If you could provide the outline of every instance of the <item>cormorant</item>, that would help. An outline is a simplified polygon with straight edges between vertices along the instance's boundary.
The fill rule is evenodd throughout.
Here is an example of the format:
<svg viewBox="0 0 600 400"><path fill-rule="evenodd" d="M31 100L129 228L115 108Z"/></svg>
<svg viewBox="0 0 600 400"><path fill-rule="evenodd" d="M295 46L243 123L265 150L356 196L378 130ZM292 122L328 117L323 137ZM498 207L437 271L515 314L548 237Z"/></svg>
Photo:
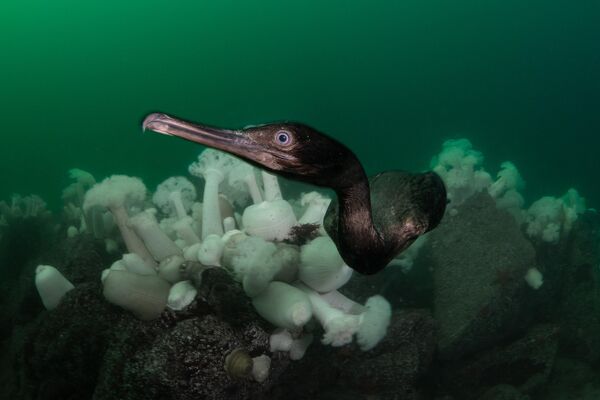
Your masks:
<svg viewBox="0 0 600 400"><path fill-rule="evenodd" d="M362 274L374 274L382 269L421 235L436 227L444 214L447 201L445 187L440 177L433 172L415 173L400 171L386 171L369 179L355 154L340 142L308 126L298 123L275 123L249 127L239 130L221 129L189 122L161 113L152 113L143 120L143 129L181 138L230 153L262 168L291 179L333 189L337 196L337 202L332 202L326 214L324 225L347 265Z"/></svg>

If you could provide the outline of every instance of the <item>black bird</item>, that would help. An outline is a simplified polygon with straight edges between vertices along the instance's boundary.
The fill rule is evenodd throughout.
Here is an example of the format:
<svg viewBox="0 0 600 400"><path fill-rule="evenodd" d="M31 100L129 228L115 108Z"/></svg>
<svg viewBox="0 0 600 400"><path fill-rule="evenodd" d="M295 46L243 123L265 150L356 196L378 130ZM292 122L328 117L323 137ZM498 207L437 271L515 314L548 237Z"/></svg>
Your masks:
<svg viewBox="0 0 600 400"><path fill-rule="evenodd" d="M239 130L220 129L185 121L160 113L152 113L143 120L143 129L178 137L233 154L267 170L289 178L332 189L337 193L337 202L332 202L325 217L325 229L336 244L340 254L348 266L363 274L373 274L381 270L397 255L404 250L420 235L436 227L444 214L446 205L446 190L440 177L433 172L415 173L400 171L387 171L368 179L361 164L353 152L344 145L308 126L297 123L276 123L250 127Z"/></svg>

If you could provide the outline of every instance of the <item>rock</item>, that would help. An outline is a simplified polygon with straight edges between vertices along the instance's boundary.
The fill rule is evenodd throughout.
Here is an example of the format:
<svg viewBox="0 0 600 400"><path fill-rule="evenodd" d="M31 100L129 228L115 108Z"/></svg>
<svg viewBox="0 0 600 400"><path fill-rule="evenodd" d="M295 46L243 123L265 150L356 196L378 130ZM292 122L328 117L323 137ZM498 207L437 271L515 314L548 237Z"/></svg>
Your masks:
<svg viewBox="0 0 600 400"><path fill-rule="evenodd" d="M187 279L191 280L198 291L197 297L203 300L204 303L210 307L212 313L216 315L222 320L227 322L233 326L241 325L252 321L256 321L258 317L252 305L251 300L245 293L239 283L235 282L227 272L222 267L207 267L198 262L192 262L186 261L182 266L183 276Z"/></svg>
<svg viewBox="0 0 600 400"><path fill-rule="evenodd" d="M411 398L416 391L417 379L425 373L431 364L435 348L436 336L435 322L425 313L416 311L403 311L395 314L386 336L382 342L370 352L354 355L359 357L363 355L363 360L359 360L356 368L342 368L340 372L340 378L347 387L353 388L362 393L367 393L372 390L376 393L393 393L405 396L399 398Z"/></svg>
<svg viewBox="0 0 600 400"><path fill-rule="evenodd" d="M20 325L15 328L10 345L12 352L11 362L14 367L14 372L21 375L11 390L11 396L1 398L29 398L35 393L34 398L47 399L62 399L91 398L96 382L97 372L102 362L102 356L107 346L108 331L118 323L120 316L112 312L112 307L101 298L100 282L81 284L67 293L56 308L51 311L44 311L33 321L26 325Z"/></svg>
<svg viewBox="0 0 600 400"><path fill-rule="evenodd" d="M520 330L525 329L531 318L531 299L536 292L525 283L524 277L528 269L536 266L534 250L530 242L526 240L513 217L506 211L497 209L493 200L487 193L482 193L471 198L459 207L456 216L447 215L438 228L432 232L429 240L431 244L430 257L433 276L434 317L439 324L439 351L442 359L456 359L493 345Z"/></svg>
<svg viewBox="0 0 600 400"><path fill-rule="evenodd" d="M8 280L12 283L18 279L25 268L37 258L46 253L56 245L56 239L54 233L54 221L52 217L45 214L43 216L37 217L17 218L13 220L9 221L8 225L3 228L3 233L0 239L0 276L2 276L4 281Z"/></svg>
<svg viewBox="0 0 600 400"><path fill-rule="evenodd" d="M3 232L0 238L0 287L0 341L10 336L15 325L23 322L32 320L44 309L34 284L35 269L47 255L54 253L56 247L60 245L54 234L54 223L52 217L45 214L43 217L16 218L9 221L8 225L2 227Z"/></svg>
<svg viewBox="0 0 600 400"><path fill-rule="evenodd" d="M9 269L0 271L3 277L0 289L0 340L5 368L0 368L0 398L30 398L33 390L38 393L37 398L72 398L82 393L88 393L92 384L88 373L98 362L95 352L102 341L102 325L112 321L110 308L101 297L99 271L105 267L105 253L91 237L83 235L67 240L56 228L50 216L20 219L9 226L2 240L7 246L0 245L0 265ZM69 292L53 312L45 311L34 283L35 268L41 263L52 264L80 287ZM68 361L76 374L72 380L61 375L65 371L55 365L58 360L65 365Z"/></svg>
<svg viewBox="0 0 600 400"><path fill-rule="evenodd" d="M15 281L3 281L1 285L6 285L0 292L0 296L4 297L4 301L0 298L0 338L10 334L13 325L30 321L45 308L34 285L36 267L41 263L54 266L71 282L76 285L83 283L99 282L101 271L112 263L111 257L105 252L101 241L95 240L89 235L79 235L73 238L58 242L51 234L47 239L52 246L44 249L41 255L33 251L28 257L22 260L23 264L19 268L19 279Z"/></svg>
<svg viewBox="0 0 600 400"><path fill-rule="evenodd" d="M561 351L572 358L576 358L594 364L600 361L600 306L600 215L593 211L589 211L579 217L572 229L570 237L566 246L566 261L560 264L563 270L561 277L562 286L560 296L556 296L557 304L548 312L554 320L561 325Z"/></svg>
<svg viewBox="0 0 600 400"><path fill-rule="evenodd" d="M393 314L392 321L387 334L380 344L370 351L362 352L355 344L336 348L321 345L316 339L302 360L293 362L281 377L273 391L269 394L269 398L278 399L299 399L364 398L371 395L402 400L419 399L425 388L421 386L419 380L431 365L435 348L435 322L425 311L401 311Z"/></svg>
<svg viewBox="0 0 600 400"><path fill-rule="evenodd" d="M216 314L233 301L233 294L243 290L227 276L214 272L206 277L201 289L205 298L197 298L182 312L164 311L158 319L151 321L139 321L131 313L109 303L103 298L100 280L79 284L65 295L58 306L53 311L41 311L37 318L12 329L12 335L1 349L6 357L2 362L0 398L79 399L93 398L98 400L127 399L236 399L259 398L272 384L288 364L286 360L273 360L269 377L262 384L249 379L233 379L224 371L225 356L237 348L243 348L253 357L268 353L269 335L263 326L264 322L252 311L231 325Z"/></svg>
<svg viewBox="0 0 600 400"><path fill-rule="evenodd" d="M95 282L99 281L103 270L110 267L113 262L120 257L108 254L105 249L104 241L92 238L94 236L87 234L81 234L71 238L66 239L56 250L57 265L52 265L60 269L61 273L75 285L85 282Z"/></svg>
<svg viewBox="0 0 600 400"><path fill-rule="evenodd" d="M557 357L550 381L544 388L539 397L545 400L563 400L567 399L578 400L596 400L600 398L600 383L597 370L588 364L576 359Z"/></svg>
<svg viewBox="0 0 600 400"><path fill-rule="evenodd" d="M522 394L519 390L514 387L510 385L501 384L496 386L485 392L485 394L479 400L530 400L530 397Z"/></svg>
<svg viewBox="0 0 600 400"><path fill-rule="evenodd" d="M431 250L430 243L426 242L421 250L413 266L409 271L405 272L398 266L389 266L377 274L371 275L363 275L355 273L350 281L339 290L350 298L362 304L375 293L380 294L389 301L393 309L433 308L433 285L430 255Z"/></svg>
<svg viewBox="0 0 600 400"><path fill-rule="evenodd" d="M230 377L224 369L225 356L237 348L244 347L253 357L267 353L269 335L263 330L250 324L243 329L235 329L211 315L182 320L171 328L155 330L151 336L144 335L135 322L124 329L114 330L110 348L107 352L94 395L94 399L167 399L194 400L203 398L220 399L241 399L256 398L269 387L272 382L269 377L264 383L258 383L250 379L235 379ZM277 369L279 365L275 361L270 368Z"/></svg>
<svg viewBox="0 0 600 400"><path fill-rule="evenodd" d="M558 346L559 328L555 325L543 324L534 326L522 337L509 344L502 346L498 346L465 360L455 361L445 364L442 369L442 384L443 390L448 392L456 398L463 400L477 399L493 387L499 385L510 385L516 388L520 392L528 395L540 391L547 382L553 367Z"/></svg>

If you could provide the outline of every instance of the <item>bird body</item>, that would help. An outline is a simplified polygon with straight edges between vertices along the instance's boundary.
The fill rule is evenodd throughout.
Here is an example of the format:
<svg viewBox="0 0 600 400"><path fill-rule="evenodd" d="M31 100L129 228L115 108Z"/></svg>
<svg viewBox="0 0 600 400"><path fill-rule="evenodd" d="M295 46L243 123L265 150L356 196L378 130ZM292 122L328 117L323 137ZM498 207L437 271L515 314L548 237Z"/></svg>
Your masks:
<svg viewBox="0 0 600 400"><path fill-rule="evenodd" d="M328 209L324 222L326 231L338 246L346 263L359 272L366 274L374 273L382 269L394 258L411 244L418 236L436 227L443 215L445 207L438 207L446 202L446 193L441 179L435 173L422 173L416 174L404 171L386 171L368 179L368 187L343 191L337 194L338 200L333 202Z"/></svg>

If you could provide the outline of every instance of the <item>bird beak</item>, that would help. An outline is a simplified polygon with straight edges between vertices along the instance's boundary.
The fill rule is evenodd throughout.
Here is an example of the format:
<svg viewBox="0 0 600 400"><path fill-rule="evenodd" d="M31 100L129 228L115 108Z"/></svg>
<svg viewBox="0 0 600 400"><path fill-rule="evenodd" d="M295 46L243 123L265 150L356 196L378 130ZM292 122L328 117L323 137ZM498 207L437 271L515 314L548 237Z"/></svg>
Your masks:
<svg viewBox="0 0 600 400"><path fill-rule="evenodd" d="M142 124L143 131L149 130L166 135L179 137L180 138L224 151L243 156L253 149L254 144L244 132L225 129L221 129L186 121L161 113L152 113L145 118Z"/></svg>

